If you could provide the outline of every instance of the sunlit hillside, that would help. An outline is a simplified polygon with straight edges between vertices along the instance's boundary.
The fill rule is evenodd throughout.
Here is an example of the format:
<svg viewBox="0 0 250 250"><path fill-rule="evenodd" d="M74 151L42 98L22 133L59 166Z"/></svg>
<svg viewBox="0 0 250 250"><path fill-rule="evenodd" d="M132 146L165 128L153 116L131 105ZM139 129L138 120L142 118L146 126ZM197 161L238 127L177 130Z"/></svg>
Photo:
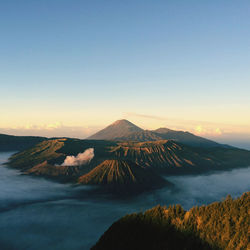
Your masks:
<svg viewBox="0 0 250 250"><path fill-rule="evenodd" d="M184 211L180 205L176 205L167 207L157 206L143 213L138 213L127 215L116 222L108 229L92 249L97 250L107 249L114 250L120 249L121 250L129 249L134 250L138 249L163 250L163 249L176 250L185 249L190 250L213 249L233 249L238 250L249 249L250 246L248 233L250 221L249 213L250 207L250 192L243 194L240 198L233 200L229 195L223 202L216 202L206 206L194 207L188 211Z"/></svg>

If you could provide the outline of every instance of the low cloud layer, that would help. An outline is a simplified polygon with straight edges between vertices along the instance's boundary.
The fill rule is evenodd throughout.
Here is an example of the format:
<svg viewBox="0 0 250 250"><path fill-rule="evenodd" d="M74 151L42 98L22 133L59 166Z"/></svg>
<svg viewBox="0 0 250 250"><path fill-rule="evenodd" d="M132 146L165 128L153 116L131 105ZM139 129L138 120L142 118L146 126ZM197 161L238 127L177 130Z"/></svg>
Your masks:
<svg viewBox="0 0 250 250"><path fill-rule="evenodd" d="M62 249L66 246L71 249L90 249L109 226L117 220L126 214L143 211L157 205L181 204L186 209L190 209L192 206L206 204L220 200L230 194L234 197L238 197L244 192L250 190L250 168L235 169L231 171L219 172L209 174L190 176L166 176L167 180L171 181L176 186L173 189L168 187L143 194L127 200L110 200L102 198L90 197L89 194L83 199L84 190L88 190L86 186L82 186L77 188L69 185L52 182L47 180L25 175L20 175L20 171L0 165L0 221L1 226L0 243L1 247L5 249L26 249L27 245L34 249L47 249L53 243L54 249ZM0 153L0 164L6 162L11 153ZM15 239L13 241L13 229L14 227ZM59 234L61 240L58 240Z"/></svg>
<svg viewBox="0 0 250 250"><path fill-rule="evenodd" d="M53 122L55 123L46 124L42 124L38 125L34 124L27 124L22 126L4 127L0 125L0 133L15 135L20 136L34 136L55 137L64 137L85 138L95 133L99 130L103 128L104 127L100 125L96 126L71 126L65 125L60 122Z"/></svg>
<svg viewBox="0 0 250 250"><path fill-rule="evenodd" d="M80 153L76 156L67 156L63 163L62 162L61 166L76 166L85 165L89 163L94 157L94 148L88 148L90 149L86 149L83 153Z"/></svg>

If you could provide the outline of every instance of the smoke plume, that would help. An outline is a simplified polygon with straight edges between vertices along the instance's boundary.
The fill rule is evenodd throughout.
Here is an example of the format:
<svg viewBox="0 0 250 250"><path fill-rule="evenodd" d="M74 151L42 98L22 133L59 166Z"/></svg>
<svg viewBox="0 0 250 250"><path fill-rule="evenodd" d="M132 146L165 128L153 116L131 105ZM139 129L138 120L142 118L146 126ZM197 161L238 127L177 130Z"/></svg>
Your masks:
<svg viewBox="0 0 250 250"><path fill-rule="evenodd" d="M63 163L62 162L61 166L76 166L85 165L89 163L94 157L94 148L88 148L90 149L86 149L83 153L80 153L76 156L67 156Z"/></svg>

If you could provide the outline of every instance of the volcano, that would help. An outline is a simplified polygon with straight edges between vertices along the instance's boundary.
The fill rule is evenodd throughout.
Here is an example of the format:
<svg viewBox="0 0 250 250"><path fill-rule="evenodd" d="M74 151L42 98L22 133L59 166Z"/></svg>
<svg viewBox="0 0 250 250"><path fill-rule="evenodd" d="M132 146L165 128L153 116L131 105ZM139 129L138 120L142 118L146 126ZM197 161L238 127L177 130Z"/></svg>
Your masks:
<svg viewBox="0 0 250 250"><path fill-rule="evenodd" d="M131 134L137 132L142 132L143 130L134 124L128 121L129 120L122 119L124 120L118 120L102 130L91 136L87 139L102 140L115 140L118 138L125 137L125 138Z"/></svg>
<svg viewBox="0 0 250 250"><path fill-rule="evenodd" d="M186 131L179 131L173 130L166 128L161 128L154 130L144 130L127 120L119 120L86 139L93 140L99 140L122 141L133 141L142 142L149 141L168 140L172 140L189 146L210 148L215 147L229 147L228 145L220 144L211 140L198 136Z"/></svg>
<svg viewBox="0 0 250 250"><path fill-rule="evenodd" d="M124 194L133 192L134 194L138 191L150 189L163 185L168 183L163 178L158 175L154 174L154 172L137 164L133 162L128 160L123 160L114 159L110 160L105 160L91 171L88 173L80 177L78 181L80 184L97 185L102 185L105 189L112 190L113 193L122 193Z"/></svg>

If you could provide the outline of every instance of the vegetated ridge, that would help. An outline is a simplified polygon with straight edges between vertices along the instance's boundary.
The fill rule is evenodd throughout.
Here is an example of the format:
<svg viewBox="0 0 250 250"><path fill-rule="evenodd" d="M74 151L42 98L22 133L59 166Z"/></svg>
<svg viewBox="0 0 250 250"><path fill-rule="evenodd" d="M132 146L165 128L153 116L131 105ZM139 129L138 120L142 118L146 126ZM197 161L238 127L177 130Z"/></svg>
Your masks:
<svg viewBox="0 0 250 250"><path fill-rule="evenodd" d="M136 213L125 216L113 224L101 237L92 250L106 249L113 250L135 250L139 249L152 250L161 250L165 249L172 250L184 250L219 249L233 249L237 250L246 249L250 249L249 236L248 229L249 231L250 219L249 213L250 207L250 191L243 194L240 198L233 200L229 195L223 202L216 202L206 206L196 207L191 208L189 211L185 211L180 205L175 205L167 207L157 206L143 213Z"/></svg>

